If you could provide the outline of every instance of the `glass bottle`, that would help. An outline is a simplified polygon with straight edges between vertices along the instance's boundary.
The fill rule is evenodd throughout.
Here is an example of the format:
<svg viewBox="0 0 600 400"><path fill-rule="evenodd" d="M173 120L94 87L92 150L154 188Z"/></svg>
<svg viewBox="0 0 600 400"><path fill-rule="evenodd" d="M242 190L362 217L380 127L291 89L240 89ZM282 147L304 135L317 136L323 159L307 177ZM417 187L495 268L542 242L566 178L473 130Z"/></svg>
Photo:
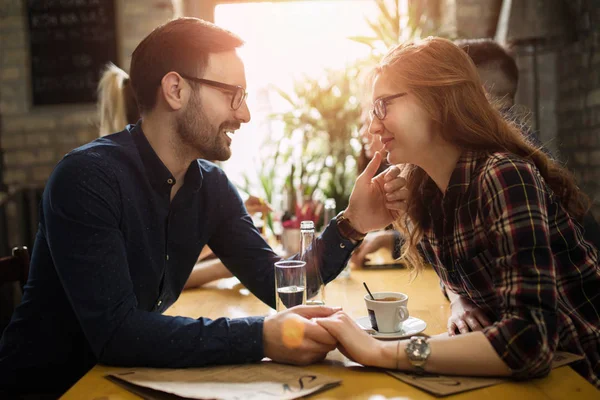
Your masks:
<svg viewBox="0 0 600 400"><path fill-rule="evenodd" d="M323 222L323 230L322 228L323 232L330 222L336 215L336 203L335 199L331 198L327 198L324 203Z"/></svg>
<svg viewBox="0 0 600 400"><path fill-rule="evenodd" d="M313 246L315 243L315 229L313 221L302 221L300 227L301 238L300 259L306 262L306 305L325 305L325 288L320 269L320 258L317 253L317 251L313 251Z"/></svg>

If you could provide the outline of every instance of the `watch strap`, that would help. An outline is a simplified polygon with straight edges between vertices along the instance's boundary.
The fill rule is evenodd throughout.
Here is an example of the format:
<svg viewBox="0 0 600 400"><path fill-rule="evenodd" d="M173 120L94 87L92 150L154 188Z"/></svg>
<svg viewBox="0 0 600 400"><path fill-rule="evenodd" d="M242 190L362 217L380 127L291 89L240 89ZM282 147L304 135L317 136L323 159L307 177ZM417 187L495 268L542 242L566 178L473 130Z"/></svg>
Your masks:
<svg viewBox="0 0 600 400"><path fill-rule="evenodd" d="M355 229L352 225L349 219L344 216L344 210L336 216L336 221L338 229L341 235L346 238L356 241L361 241L365 238L366 234L360 232Z"/></svg>

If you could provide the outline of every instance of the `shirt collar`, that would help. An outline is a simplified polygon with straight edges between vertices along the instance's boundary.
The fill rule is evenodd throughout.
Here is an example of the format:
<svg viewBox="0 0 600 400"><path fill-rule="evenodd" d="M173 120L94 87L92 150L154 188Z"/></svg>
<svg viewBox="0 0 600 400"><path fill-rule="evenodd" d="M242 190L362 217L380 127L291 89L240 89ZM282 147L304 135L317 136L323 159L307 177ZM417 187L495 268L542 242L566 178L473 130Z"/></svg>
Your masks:
<svg viewBox="0 0 600 400"><path fill-rule="evenodd" d="M141 124L141 118L136 125L128 125L127 127L137 148L149 180L154 188L160 191L164 190L173 186L176 182L175 178L156 153L147 139L142 129ZM202 175L198 161L194 160L190 165L184 177L184 186L191 185L193 190L196 191L201 187L202 181Z"/></svg>
<svg viewBox="0 0 600 400"><path fill-rule="evenodd" d="M483 154L478 152L466 150L461 155L451 175L447 189L447 193L465 193L470 185L472 177Z"/></svg>

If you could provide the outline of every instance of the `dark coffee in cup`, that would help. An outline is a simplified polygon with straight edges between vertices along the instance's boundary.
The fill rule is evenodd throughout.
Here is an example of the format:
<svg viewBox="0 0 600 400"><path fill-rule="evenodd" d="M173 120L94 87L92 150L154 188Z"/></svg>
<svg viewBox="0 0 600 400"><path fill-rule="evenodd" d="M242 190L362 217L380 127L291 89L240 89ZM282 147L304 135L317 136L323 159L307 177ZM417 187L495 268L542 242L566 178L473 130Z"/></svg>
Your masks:
<svg viewBox="0 0 600 400"><path fill-rule="evenodd" d="M385 298L380 298L374 300L376 301L380 301L387 302L398 301L402 299L395 297L383 297Z"/></svg>

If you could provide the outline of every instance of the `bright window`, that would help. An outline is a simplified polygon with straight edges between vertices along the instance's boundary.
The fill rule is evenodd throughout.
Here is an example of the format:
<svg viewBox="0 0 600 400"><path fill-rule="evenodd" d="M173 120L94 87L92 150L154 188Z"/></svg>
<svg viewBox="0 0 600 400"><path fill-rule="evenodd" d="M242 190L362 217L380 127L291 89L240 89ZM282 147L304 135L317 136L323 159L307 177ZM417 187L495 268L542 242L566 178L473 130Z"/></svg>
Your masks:
<svg viewBox="0 0 600 400"><path fill-rule="evenodd" d="M217 6L215 12L215 23L237 34L247 43L238 51L245 63L249 96L248 103L252 116L252 121L241 128L233 139L231 159L222 165L233 183L242 183L244 172L254 181L258 167L262 162L258 156L260 147L267 136L282 128L269 122L268 116L275 112L287 111L289 104L282 100L272 86L278 87L287 92L291 91L295 79L301 79L303 75L318 77L327 68L341 69L355 60L369 55L369 47L349 40L349 36L374 36L364 18L375 19L379 11L372 0L324 1L265 3L226 4ZM260 190L256 188L256 194L261 195Z"/></svg>

